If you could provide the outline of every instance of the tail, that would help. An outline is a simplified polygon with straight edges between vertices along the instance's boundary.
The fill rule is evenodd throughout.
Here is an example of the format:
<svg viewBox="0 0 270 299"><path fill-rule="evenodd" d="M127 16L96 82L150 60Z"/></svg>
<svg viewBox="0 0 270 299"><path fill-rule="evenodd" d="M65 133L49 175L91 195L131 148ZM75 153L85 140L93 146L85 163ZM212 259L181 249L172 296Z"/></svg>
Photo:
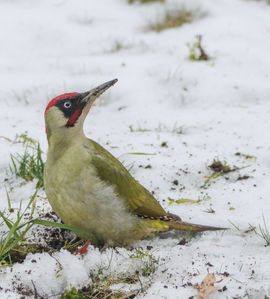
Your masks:
<svg viewBox="0 0 270 299"><path fill-rule="evenodd" d="M182 231L195 232L212 231L225 230L229 228L225 228L219 227L209 226L197 224L185 222L182 221L177 219L175 221L174 219L168 221L169 229L173 229Z"/></svg>
<svg viewBox="0 0 270 299"><path fill-rule="evenodd" d="M143 218L145 223L147 223L147 228L149 232L164 232L172 230L177 230L181 231L194 232L212 231L227 230L228 228L209 226L191 223L186 222L182 221L180 217L176 215L169 213L166 215L158 217L142 216L139 217Z"/></svg>

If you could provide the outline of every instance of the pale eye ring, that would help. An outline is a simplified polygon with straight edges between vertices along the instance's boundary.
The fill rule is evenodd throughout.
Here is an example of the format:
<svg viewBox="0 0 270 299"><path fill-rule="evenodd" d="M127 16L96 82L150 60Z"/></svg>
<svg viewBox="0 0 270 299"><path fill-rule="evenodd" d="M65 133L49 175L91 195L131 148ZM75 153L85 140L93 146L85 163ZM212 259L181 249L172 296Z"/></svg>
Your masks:
<svg viewBox="0 0 270 299"><path fill-rule="evenodd" d="M63 103L64 108L69 109L71 106L72 105L70 101L66 101L65 103L64 101L64 105Z"/></svg>

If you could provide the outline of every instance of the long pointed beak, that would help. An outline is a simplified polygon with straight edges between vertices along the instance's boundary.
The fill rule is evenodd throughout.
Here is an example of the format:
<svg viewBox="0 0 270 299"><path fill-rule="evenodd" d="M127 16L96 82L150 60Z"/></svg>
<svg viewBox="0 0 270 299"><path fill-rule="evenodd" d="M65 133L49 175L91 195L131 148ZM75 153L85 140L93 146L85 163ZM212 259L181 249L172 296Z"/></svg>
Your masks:
<svg viewBox="0 0 270 299"><path fill-rule="evenodd" d="M86 104L90 102L93 103L95 100L97 98L108 89L115 84L118 80L119 79L113 79L98 86L94 88L87 92L81 94L82 96L81 102L82 104Z"/></svg>

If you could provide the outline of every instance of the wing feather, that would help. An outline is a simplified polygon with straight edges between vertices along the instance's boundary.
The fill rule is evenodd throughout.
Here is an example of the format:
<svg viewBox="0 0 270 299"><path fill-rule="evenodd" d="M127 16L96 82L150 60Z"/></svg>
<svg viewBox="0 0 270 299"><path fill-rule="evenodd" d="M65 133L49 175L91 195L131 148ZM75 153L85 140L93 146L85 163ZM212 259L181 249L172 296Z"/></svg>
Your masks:
<svg viewBox="0 0 270 299"><path fill-rule="evenodd" d="M167 214L165 210L161 206L158 202L148 190L142 186L139 182L135 180L121 162L117 159L105 149L93 140L89 140L89 141L94 149L94 153L92 156L92 161L91 161L95 168L99 177L114 187L116 191L125 202L129 209L135 214L140 215L144 215L148 216L157 217L163 216Z"/></svg>

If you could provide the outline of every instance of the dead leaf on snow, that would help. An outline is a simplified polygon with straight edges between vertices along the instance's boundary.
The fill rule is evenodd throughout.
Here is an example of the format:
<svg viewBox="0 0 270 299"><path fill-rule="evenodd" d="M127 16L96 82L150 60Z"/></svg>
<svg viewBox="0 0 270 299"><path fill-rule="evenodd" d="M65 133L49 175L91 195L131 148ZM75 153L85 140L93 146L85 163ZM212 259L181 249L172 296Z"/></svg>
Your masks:
<svg viewBox="0 0 270 299"><path fill-rule="evenodd" d="M214 274L215 273L208 273L201 283L199 284L195 284L194 287L195 288L198 290L198 298L201 299L207 299L208 295L212 293L215 289L216 278Z"/></svg>

